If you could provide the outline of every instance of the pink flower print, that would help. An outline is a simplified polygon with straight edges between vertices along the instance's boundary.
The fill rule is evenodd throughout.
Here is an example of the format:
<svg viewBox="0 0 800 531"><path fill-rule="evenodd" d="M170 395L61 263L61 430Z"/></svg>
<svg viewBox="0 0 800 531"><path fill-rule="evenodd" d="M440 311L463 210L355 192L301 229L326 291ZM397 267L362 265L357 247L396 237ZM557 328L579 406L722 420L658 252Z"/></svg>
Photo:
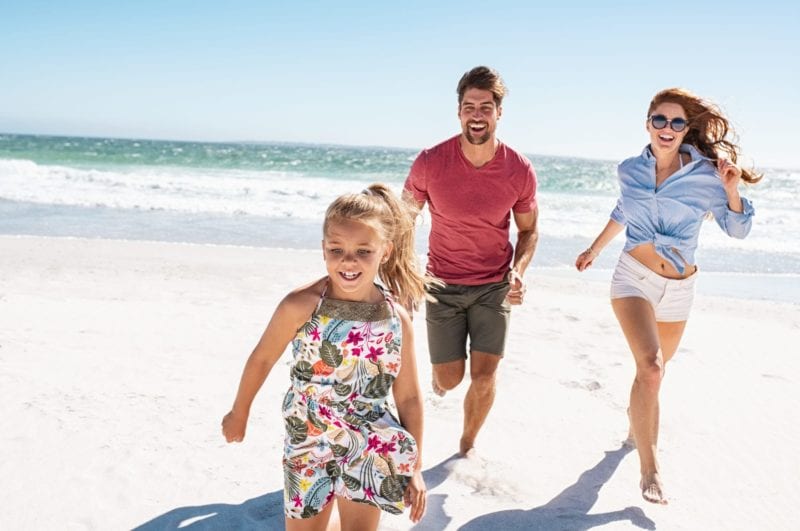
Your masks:
<svg viewBox="0 0 800 531"><path fill-rule="evenodd" d="M371 500L374 499L374 493L370 487L366 487L364 491L365 497Z"/></svg>
<svg viewBox="0 0 800 531"><path fill-rule="evenodd" d="M378 357L383 354L383 348L381 347L374 347L370 346L369 348L370 352L365 357L371 361L376 362Z"/></svg>
<svg viewBox="0 0 800 531"><path fill-rule="evenodd" d="M302 498L297 493L292 499L292 500L294 503L294 507L302 507Z"/></svg>
<svg viewBox="0 0 800 531"><path fill-rule="evenodd" d="M362 349L358 347L354 347L351 351L351 352L353 356L359 357Z"/></svg>
<svg viewBox="0 0 800 531"><path fill-rule="evenodd" d="M320 405L319 410L320 415L328 419L332 418L331 417L331 412L329 408Z"/></svg>
<svg viewBox="0 0 800 531"><path fill-rule="evenodd" d="M389 362L388 364L387 362L387 367L390 372L397 372L399 369L399 364L395 362Z"/></svg>
<svg viewBox="0 0 800 531"><path fill-rule="evenodd" d="M392 340L393 336L393 332L389 332L385 337L383 341L386 343L388 343Z"/></svg>
<svg viewBox="0 0 800 531"><path fill-rule="evenodd" d="M317 327L316 327L311 331L311 335L313 339L313 340L318 341L321 339L319 331Z"/></svg>
<svg viewBox="0 0 800 531"><path fill-rule="evenodd" d="M379 453L384 456L386 456L389 452L393 452L396 451L396 447L394 442L393 441L391 442L382 444L380 449L378 453Z"/></svg>
<svg viewBox="0 0 800 531"><path fill-rule="evenodd" d="M332 489L328 494L326 497L324 504L326 504L332 499L335 494L334 490Z"/></svg>
<svg viewBox="0 0 800 531"><path fill-rule="evenodd" d="M380 438L376 435L372 435L374 436L369 437L367 451L374 449L378 449L381 445L381 443Z"/></svg>
<svg viewBox="0 0 800 531"><path fill-rule="evenodd" d="M362 337L360 332L358 331L355 332L351 331L348 336L348 338L345 342L345 344L349 344L352 343L353 345L357 345L363 341L363 337Z"/></svg>
<svg viewBox="0 0 800 531"><path fill-rule="evenodd" d="M398 464L398 470L403 473L409 473L410 471L410 465L406 463L402 463Z"/></svg>

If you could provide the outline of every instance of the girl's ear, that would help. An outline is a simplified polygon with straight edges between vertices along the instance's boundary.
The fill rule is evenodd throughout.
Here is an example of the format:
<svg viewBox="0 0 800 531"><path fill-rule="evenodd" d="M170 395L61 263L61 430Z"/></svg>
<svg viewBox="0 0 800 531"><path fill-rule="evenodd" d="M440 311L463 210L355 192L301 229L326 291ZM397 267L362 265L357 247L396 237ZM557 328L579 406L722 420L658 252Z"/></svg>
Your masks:
<svg viewBox="0 0 800 531"><path fill-rule="evenodd" d="M389 259L393 251L394 244L390 241L391 242L387 242L382 259L381 260L381 264L385 264Z"/></svg>

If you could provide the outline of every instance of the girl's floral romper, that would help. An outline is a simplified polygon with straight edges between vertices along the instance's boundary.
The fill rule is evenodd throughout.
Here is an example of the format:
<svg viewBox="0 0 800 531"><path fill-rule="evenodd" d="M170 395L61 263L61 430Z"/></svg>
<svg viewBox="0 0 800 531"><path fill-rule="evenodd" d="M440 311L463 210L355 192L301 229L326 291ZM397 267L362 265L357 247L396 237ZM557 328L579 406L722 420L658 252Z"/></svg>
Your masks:
<svg viewBox="0 0 800 531"><path fill-rule="evenodd" d="M400 371L402 328L394 307L395 303L384 289L385 300L377 304L327 299L324 292L313 315L299 330L293 342L292 384L284 399L283 412L286 430L285 453L283 460L285 480L285 515L290 518L308 518L317 514L335 495L376 506L395 515L404 509L403 494L412 474L417 457L416 442L391 413L386 402L393 382Z"/></svg>

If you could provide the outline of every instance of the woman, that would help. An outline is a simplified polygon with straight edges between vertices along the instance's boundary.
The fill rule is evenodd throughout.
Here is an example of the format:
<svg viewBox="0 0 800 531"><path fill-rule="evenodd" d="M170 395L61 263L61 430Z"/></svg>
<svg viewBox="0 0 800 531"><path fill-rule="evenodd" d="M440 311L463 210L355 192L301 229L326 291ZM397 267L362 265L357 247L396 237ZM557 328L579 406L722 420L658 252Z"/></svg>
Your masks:
<svg viewBox="0 0 800 531"><path fill-rule="evenodd" d="M743 239L750 230L754 211L751 203L739 195L738 182L756 183L762 177L738 166L739 147L728 137L733 131L718 107L684 89L672 88L657 93L649 105L646 126L651 141L641 154L619 164L620 197L608 223L589 247L576 258L576 266L579 271L585 270L613 238L626 228L626 243L613 275L611 286L612 306L636 362L636 374L631 391L629 413L632 439L639 453L641 474L640 486L645 500L660 504L667 504L660 478L657 457L659 414L658 395L666 364L676 352L687 322L693 299L697 268L694 256L702 223L710 214L728 235Z"/></svg>

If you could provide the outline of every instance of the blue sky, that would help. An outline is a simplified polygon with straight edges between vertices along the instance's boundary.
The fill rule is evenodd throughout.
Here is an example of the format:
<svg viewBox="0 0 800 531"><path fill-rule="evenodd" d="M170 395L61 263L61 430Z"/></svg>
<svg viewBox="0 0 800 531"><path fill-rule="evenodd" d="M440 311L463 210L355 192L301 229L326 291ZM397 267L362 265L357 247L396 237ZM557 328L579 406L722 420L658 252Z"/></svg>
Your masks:
<svg viewBox="0 0 800 531"><path fill-rule="evenodd" d="M418 148L431 145L458 132L455 86L462 73L478 63L498 68L510 89L499 128L500 139L526 153L580 156L616 160L638 152L646 142L644 121L647 104L656 90L681 85L721 104L737 128L745 152L758 165L800 168L798 138L800 78L800 9L795 2L646 2L625 0L602 5L597 2L469 2L227 1L47 2L29 1L0 4L0 131L6 132L201 140L258 140L394 146Z"/></svg>

